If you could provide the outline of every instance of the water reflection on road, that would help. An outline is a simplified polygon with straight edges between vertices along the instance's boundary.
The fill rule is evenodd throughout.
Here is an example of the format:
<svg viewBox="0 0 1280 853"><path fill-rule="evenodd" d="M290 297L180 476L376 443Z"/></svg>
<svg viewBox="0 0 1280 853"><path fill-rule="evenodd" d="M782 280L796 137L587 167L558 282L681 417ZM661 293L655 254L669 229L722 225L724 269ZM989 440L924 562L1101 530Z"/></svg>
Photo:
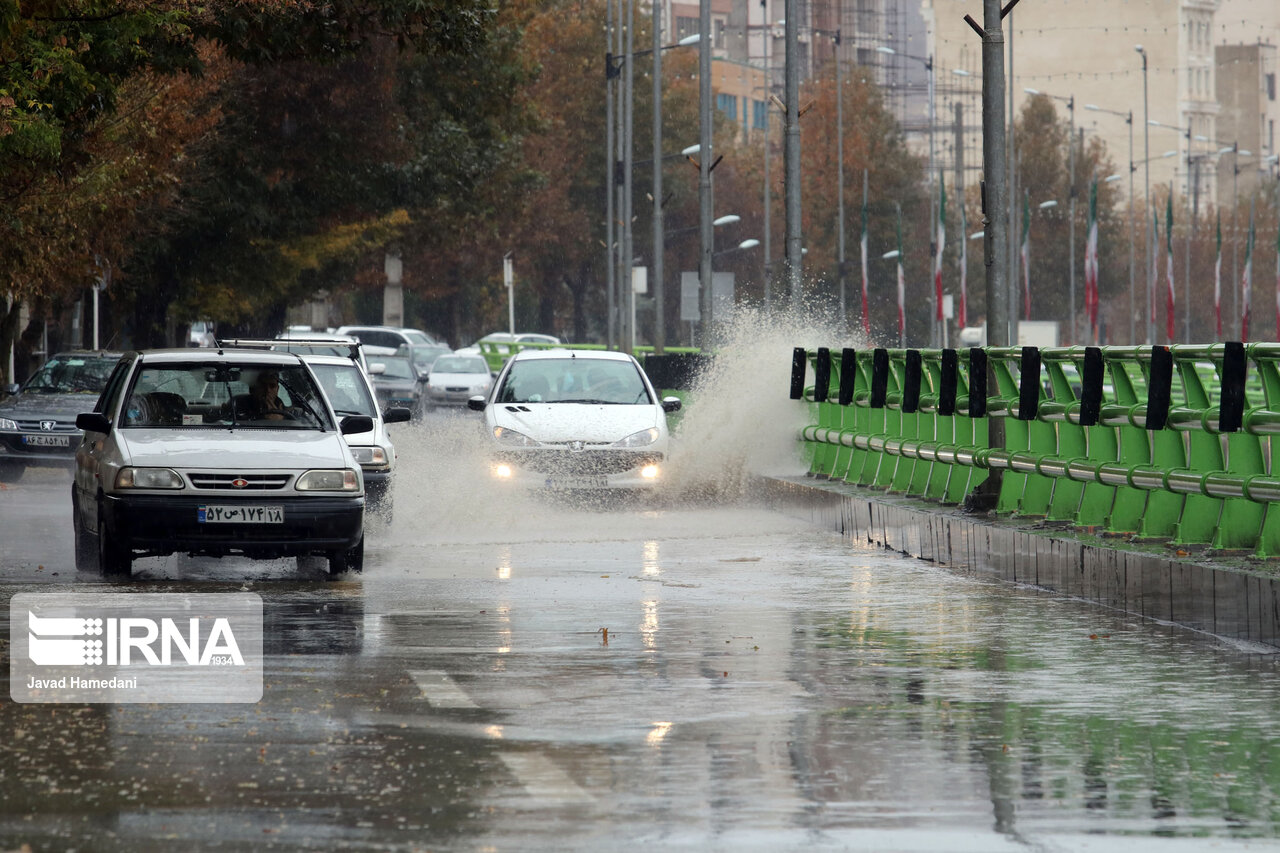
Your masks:
<svg viewBox="0 0 1280 853"><path fill-rule="evenodd" d="M863 548L752 504L646 501L569 505L494 493L464 449L473 431L443 419L404 431L395 523L371 528L366 573L334 582L297 575L293 566L179 559L148 562L140 579L111 590L204 592L248 586L265 599L268 654L264 700L256 706L0 706L0 848L113 850L224 849L855 849L895 851L1280 849L1279 683L1275 656L1031 591L985 582L886 552ZM62 506L66 488L36 479L23 485L23 506ZM66 578L24 576L4 591L36 591ZM42 546L27 541L20 551L34 562ZM15 513L14 492L5 492L0 507Z"/></svg>

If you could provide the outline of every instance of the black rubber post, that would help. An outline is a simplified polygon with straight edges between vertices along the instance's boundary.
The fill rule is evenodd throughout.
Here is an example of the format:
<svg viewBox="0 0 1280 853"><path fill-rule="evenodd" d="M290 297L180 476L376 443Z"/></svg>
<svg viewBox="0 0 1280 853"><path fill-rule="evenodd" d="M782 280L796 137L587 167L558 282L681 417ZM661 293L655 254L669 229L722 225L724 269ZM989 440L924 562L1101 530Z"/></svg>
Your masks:
<svg viewBox="0 0 1280 853"><path fill-rule="evenodd" d="M943 416L951 416L955 414L956 400L958 385L958 355L955 349L943 349L941 356L941 370L938 407L939 414Z"/></svg>
<svg viewBox="0 0 1280 853"><path fill-rule="evenodd" d="M1149 431L1163 430L1167 424L1171 399L1171 391L1173 368L1173 356L1168 346L1152 346L1148 383L1148 392L1145 428Z"/></svg>
<svg viewBox="0 0 1280 853"><path fill-rule="evenodd" d="M1099 424L1105 371L1101 347L1086 347L1084 357L1082 373L1082 384L1080 402L1080 425L1085 426L1093 426Z"/></svg>
<svg viewBox="0 0 1280 853"><path fill-rule="evenodd" d="M1020 364L1020 376L1018 420L1028 421L1036 419L1041 392L1041 360L1039 349L1033 346L1023 346Z"/></svg>
<svg viewBox="0 0 1280 853"><path fill-rule="evenodd" d="M918 411L921 387L922 369L922 359L919 350L909 349L906 353L904 384L901 411L905 413L914 413Z"/></svg>
<svg viewBox="0 0 1280 853"><path fill-rule="evenodd" d="M826 347L821 347L817 350L815 364L815 375L814 398L815 402L823 402L827 400L829 392L831 367L830 349Z"/></svg>
<svg viewBox="0 0 1280 853"><path fill-rule="evenodd" d="M793 349L793 358L791 374L790 399L795 400L803 399L804 386L807 364L807 354L804 348L797 347Z"/></svg>
<svg viewBox="0 0 1280 853"><path fill-rule="evenodd" d="M1245 384L1247 373L1247 363L1245 347L1242 342L1225 342L1222 370L1219 421L1219 431L1224 432L1237 432L1243 427L1243 415L1246 401Z"/></svg>
<svg viewBox="0 0 1280 853"><path fill-rule="evenodd" d="M842 406L848 406L853 400L856 382L856 373L857 367L855 350L850 348L843 348L841 354L839 392L838 403Z"/></svg>
<svg viewBox="0 0 1280 853"><path fill-rule="evenodd" d="M987 356L984 349L975 347L969 349L969 386L968 415L972 418L981 418L986 416L987 396Z"/></svg>
<svg viewBox="0 0 1280 853"><path fill-rule="evenodd" d="M888 383L889 365L888 349L878 348L873 352L873 362L871 395L870 404L872 408L884 408L886 403Z"/></svg>

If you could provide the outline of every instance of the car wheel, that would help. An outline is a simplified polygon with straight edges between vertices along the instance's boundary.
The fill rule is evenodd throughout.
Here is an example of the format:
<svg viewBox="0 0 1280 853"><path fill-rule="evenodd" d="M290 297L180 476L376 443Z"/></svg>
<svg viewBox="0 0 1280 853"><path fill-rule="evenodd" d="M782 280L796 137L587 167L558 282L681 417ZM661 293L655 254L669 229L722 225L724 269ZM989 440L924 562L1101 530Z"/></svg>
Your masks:
<svg viewBox="0 0 1280 853"><path fill-rule="evenodd" d="M13 483L19 482L25 472L25 465L20 461L5 460L7 461L0 461L0 482Z"/></svg>
<svg viewBox="0 0 1280 853"><path fill-rule="evenodd" d="M98 547L98 569L105 576L131 576L132 564L132 556L127 544L123 546L117 539L116 534L110 530L100 511L99 517L97 543Z"/></svg>
<svg viewBox="0 0 1280 853"><path fill-rule="evenodd" d="M362 572L364 555L364 536L354 547L329 553L329 575L334 576L350 572L358 573Z"/></svg>

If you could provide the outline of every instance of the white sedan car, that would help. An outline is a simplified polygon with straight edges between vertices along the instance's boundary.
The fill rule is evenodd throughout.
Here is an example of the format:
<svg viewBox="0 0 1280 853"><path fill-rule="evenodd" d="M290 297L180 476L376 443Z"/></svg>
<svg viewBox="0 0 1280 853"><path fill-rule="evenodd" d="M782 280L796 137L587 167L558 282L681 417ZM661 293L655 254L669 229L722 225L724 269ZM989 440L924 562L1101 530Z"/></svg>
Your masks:
<svg viewBox="0 0 1280 853"><path fill-rule="evenodd" d="M681 408L679 398L660 399L638 362L629 355L613 351L527 350L515 354L507 363L488 396L472 397L468 406L485 413L485 426L493 446L491 472L496 478L531 487L558 489L629 489L654 487L661 481L669 443L666 415Z"/></svg>

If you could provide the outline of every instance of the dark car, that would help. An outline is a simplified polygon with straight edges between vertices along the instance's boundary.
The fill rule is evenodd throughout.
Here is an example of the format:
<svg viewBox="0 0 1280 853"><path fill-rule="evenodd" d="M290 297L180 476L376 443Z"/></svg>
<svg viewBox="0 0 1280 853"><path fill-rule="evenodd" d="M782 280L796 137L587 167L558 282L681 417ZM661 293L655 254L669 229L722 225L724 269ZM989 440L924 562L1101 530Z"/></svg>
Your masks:
<svg viewBox="0 0 1280 853"><path fill-rule="evenodd" d="M87 352L73 351L56 354L21 386L10 386L6 389L11 396L0 402L0 481L17 482L29 466L74 467L80 431L75 424L77 414L92 410L121 354L101 351Z"/></svg>
<svg viewBox="0 0 1280 853"><path fill-rule="evenodd" d="M404 407L415 413L419 411L420 379L412 363L407 357L397 356L377 356L370 359L370 373L379 406L384 410L391 407Z"/></svg>

